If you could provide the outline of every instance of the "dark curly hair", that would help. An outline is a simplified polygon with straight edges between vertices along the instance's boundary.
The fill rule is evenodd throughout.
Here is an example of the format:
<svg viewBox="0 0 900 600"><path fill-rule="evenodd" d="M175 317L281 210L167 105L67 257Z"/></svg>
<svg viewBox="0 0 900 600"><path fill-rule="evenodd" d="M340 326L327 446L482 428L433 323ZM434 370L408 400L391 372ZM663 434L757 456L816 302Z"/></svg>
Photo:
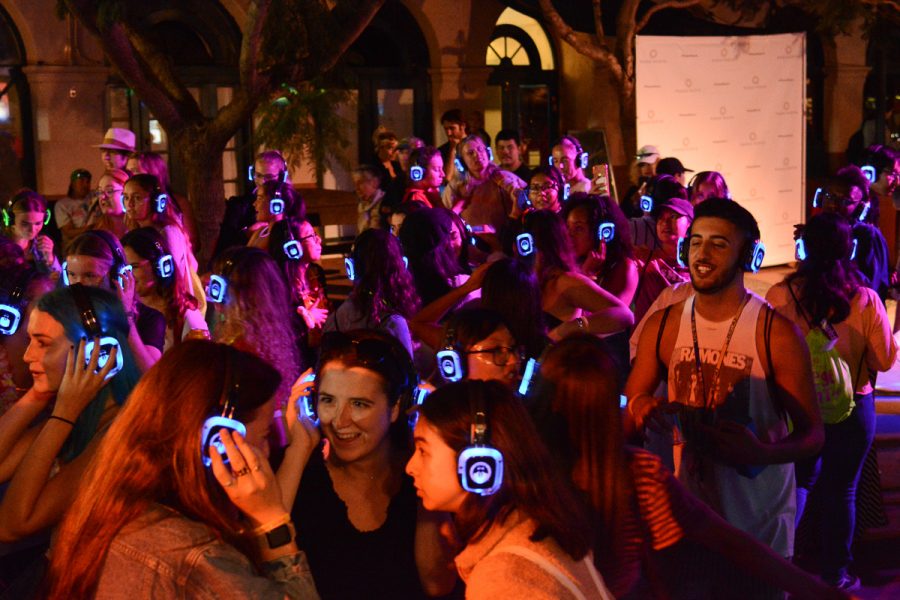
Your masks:
<svg viewBox="0 0 900 600"><path fill-rule="evenodd" d="M416 211L407 216L397 234L409 263L409 269L413 277L416 289L424 305L448 293L451 289L450 280L463 272L450 240L451 228L455 226L447 210L431 208Z"/></svg>
<svg viewBox="0 0 900 600"><path fill-rule="evenodd" d="M384 229L369 229L360 234L356 239L351 253L356 273L353 289L350 293L349 299L358 311L377 322L392 314L397 314L408 319L420 308L420 301L412 277L403 262L403 255L399 240Z"/></svg>

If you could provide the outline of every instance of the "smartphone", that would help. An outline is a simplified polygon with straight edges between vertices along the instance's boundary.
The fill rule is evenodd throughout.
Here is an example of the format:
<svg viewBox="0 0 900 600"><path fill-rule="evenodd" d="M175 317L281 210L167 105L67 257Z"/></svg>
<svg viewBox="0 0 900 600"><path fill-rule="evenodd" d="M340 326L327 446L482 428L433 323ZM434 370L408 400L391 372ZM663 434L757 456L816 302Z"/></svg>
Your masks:
<svg viewBox="0 0 900 600"><path fill-rule="evenodd" d="M607 195L610 193L609 188L609 165L605 163L592 165L592 193Z"/></svg>

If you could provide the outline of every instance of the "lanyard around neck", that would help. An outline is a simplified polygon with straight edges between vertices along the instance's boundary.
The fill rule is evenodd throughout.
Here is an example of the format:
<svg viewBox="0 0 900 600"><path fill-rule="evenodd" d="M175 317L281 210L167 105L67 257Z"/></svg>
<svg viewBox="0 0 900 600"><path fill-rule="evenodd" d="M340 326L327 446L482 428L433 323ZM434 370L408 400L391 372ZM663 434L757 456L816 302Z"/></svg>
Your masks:
<svg viewBox="0 0 900 600"><path fill-rule="evenodd" d="M730 325L722 348L719 354L713 373L713 380L711 389L707 390L705 379L703 372L696 325L695 296L691 300L691 326L693 345L695 354L694 358L698 381L704 404L704 408L715 408L715 395L719 382L720 369L729 346L738 321L749 298L749 294L745 293Z"/></svg>

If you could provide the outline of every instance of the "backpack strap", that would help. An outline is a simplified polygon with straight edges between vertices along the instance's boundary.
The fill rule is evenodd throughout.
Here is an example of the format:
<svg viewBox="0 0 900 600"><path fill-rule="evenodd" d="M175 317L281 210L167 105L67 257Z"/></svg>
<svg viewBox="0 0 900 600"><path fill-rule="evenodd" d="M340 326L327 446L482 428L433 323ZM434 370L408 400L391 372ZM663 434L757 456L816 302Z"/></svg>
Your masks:
<svg viewBox="0 0 900 600"><path fill-rule="evenodd" d="M767 303L765 303L766 312L764 322L764 347L768 368L768 372L766 376L767 387L776 412L786 416L786 411L780 399L780 395L778 389L775 379L775 370L772 358L771 345L771 333L772 325L776 311Z"/></svg>
<svg viewBox="0 0 900 600"><path fill-rule="evenodd" d="M663 373L667 373L667 368L660 355L661 343L666 324L673 305L669 305L664 310L657 336L655 348L656 358Z"/></svg>

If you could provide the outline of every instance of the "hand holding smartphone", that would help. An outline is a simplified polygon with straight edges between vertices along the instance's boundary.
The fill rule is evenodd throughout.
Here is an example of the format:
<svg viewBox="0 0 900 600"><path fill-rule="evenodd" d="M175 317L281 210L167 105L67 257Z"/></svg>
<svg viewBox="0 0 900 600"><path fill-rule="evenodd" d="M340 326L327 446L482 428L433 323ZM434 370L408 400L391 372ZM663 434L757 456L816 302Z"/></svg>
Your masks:
<svg viewBox="0 0 900 600"><path fill-rule="evenodd" d="M610 195L609 184L609 165L605 163L592 165L592 183L591 194Z"/></svg>

